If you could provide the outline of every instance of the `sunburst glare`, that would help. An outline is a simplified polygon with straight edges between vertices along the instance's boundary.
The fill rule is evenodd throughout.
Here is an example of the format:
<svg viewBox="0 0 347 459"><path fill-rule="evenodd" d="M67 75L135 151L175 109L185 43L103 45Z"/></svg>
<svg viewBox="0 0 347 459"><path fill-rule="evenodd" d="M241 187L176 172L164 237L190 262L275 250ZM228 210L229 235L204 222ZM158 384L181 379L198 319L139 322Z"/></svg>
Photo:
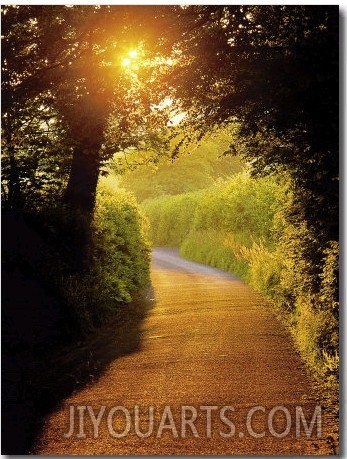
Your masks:
<svg viewBox="0 0 347 459"><path fill-rule="evenodd" d="M138 51L134 49L131 49L127 54L127 56L122 59L122 66L124 67L128 67L136 61L138 57Z"/></svg>

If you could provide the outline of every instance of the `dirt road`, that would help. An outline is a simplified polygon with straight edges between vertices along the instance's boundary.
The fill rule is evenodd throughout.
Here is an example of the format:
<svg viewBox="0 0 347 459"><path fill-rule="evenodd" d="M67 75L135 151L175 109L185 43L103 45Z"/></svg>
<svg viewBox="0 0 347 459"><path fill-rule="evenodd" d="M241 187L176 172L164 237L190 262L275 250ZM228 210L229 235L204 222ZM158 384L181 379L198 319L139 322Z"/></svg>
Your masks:
<svg viewBox="0 0 347 459"><path fill-rule="evenodd" d="M39 454L92 455L170 455L213 454L236 455L291 455L312 454L323 455L331 453L326 440L324 409L320 414L320 403L315 394L304 366L295 350L290 337L261 296L241 281L221 271L181 259L174 249L156 249L153 254L152 277L155 299L154 306L144 324L144 333L140 350L115 360L99 380L71 396L47 421L36 450Z"/></svg>

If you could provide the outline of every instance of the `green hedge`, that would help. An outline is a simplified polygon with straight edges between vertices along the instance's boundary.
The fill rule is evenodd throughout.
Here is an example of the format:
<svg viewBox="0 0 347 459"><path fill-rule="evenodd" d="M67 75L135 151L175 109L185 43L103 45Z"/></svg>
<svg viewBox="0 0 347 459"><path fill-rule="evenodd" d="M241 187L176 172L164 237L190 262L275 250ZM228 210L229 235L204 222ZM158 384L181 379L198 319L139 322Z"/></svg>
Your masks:
<svg viewBox="0 0 347 459"><path fill-rule="evenodd" d="M151 200L146 200L141 206L145 214L149 216L151 224L149 230L149 238L153 245L172 247L179 247L187 237L192 228L196 209L205 193L199 192L188 193L174 196L165 196Z"/></svg>
<svg viewBox="0 0 347 459"><path fill-rule="evenodd" d="M76 322L88 329L103 323L119 309L121 305L131 301L136 293L149 284L150 247L146 240L144 229L148 223L139 209L134 197L121 190L114 191L106 182L99 184L95 211L92 225L90 246L91 254L91 263L89 269L84 273L71 274L68 278L64 278L62 288L65 300L69 305Z"/></svg>
<svg viewBox="0 0 347 459"><path fill-rule="evenodd" d="M151 222L150 239L154 245L179 247L183 257L219 268L239 276L271 300L282 318L291 328L295 340L302 354L318 374L337 377L338 361L338 243L332 240L325 246L319 243L300 216L294 221L287 216L295 206L289 180L285 177L252 178L245 173L241 173L204 191L170 197L166 196L144 202L142 207Z"/></svg>

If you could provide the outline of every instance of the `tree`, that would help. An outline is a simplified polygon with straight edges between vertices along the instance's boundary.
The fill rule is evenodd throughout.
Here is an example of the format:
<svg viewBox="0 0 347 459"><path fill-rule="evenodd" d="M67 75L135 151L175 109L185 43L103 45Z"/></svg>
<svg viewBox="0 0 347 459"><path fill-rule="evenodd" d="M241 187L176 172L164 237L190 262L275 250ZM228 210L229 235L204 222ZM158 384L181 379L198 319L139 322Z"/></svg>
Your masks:
<svg viewBox="0 0 347 459"><path fill-rule="evenodd" d="M142 7L126 6L12 6L3 8L3 116L7 117L27 100L49 91L52 105L66 124L68 144L73 150L72 167L64 198L71 206L92 214L96 186L101 163L115 152L101 149L108 117L112 106L116 108L120 146L129 144L129 133L134 130L134 124L127 121L136 111L139 124L151 113L151 104L157 104L167 96L185 116L179 129L189 128L189 136L200 138L212 126L226 124L233 120L241 122L246 139L243 143L243 153L257 172L284 166L292 173L306 218L324 240L337 239L338 180L338 8L334 6L196 6ZM140 44L144 48L147 62L137 73L143 84L136 85L130 102L127 91L135 82L127 76L118 59L124 52ZM12 160L12 188L18 190L15 162Z"/></svg>
<svg viewBox="0 0 347 459"><path fill-rule="evenodd" d="M5 137L11 146L10 137L14 135L11 120L21 119L23 107L28 101L49 94L44 106L56 112L55 116L64 124L66 130L65 145L72 150L71 170L63 199L71 207L92 215L99 172L102 162L114 153L101 148L109 115L116 105L117 120L127 120L136 110L149 115L151 102L157 103L155 96L150 102L148 95L136 93L130 102L128 93L132 82L121 64L122 55L146 40L151 46L151 52L155 53L154 39L151 35L151 27L156 19L155 8L94 6L5 6L2 11L3 34L2 63L3 119L7 121L2 125L6 131ZM9 150L11 161L11 194L19 197L20 180L14 154ZM134 124L118 123L120 147L130 139L124 134L134 128Z"/></svg>
<svg viewBox="0 0 347 459"><path fill-rule="evenodd" d="M338 103L338 39L338 6L255 6L192 6L176 7L176 22L181 30L181 39L175 44L177 63L173 71L163 77L169 88L174 88L174 99L178 101L181 109L187 113L184 124L200 137L211 126L237 120L242 123L245 139L242 151L245 157L252 162L255 172L260 173L284 167L290 171L297 186L297 195L306 219L322 240L336 240L338 236ZM234 145L238 151L241 146Z"/></svg>
<svg viewBox="0 0 347 459"><path fill-rule="evenodd" d="M120 185L133 192L139 202L164 195L175 195L210 187L214 183L219 180L228 178L232 175L241 171L246 166L239 158L223 154L230 144L230 132L219 129L210 136L205 136L198 145L190 145L186 154L182 154L174 162L170 157L175 147L174 142L166 150L166 155L159 159L158 162L154 161L152 152L134 150L130 156L125 173L119 177ZM115 158L111 167L119 173L119 162L122 158ZM132 169L132 159L137 167ZM138 165L139 158L142 158L142 164Z"/></svg>
<svg viewBox="0 0 347 459"><path fill-rule="evenodd" d="M10 179L9 184L10 191L16 185L18 197L20 185L24 180L25 170L21 170L20 176L16 165L17 159L14 154L16 147L11 140L22 128L25 123L25 110L29 119L36 118L39 125L40 114L42 123L46 115L45 110L56 113L51 116L61 120L69 130L70 139L66 142L69 147L77 149L74 143L78 144L78 140L68 119L68 100L73 104L72 95L73 91L77 98L83 96L82 82L76 83L78 77L72 80L71 67L78 68L78 62L87 53L85 37L87 33L88 25L82 22L80 28L76 27L76 13L73 9L65 7L10 6L3 8L2 15L3 42L2 51L2 82L3 104L2 116L4 121L3 126L6 133L6 137L11 160L10 177L17 175L16 181ZM93 9L86 9L78 11L91 25L93 17ZM18 207L18 202L12 198L10 207ZM21 153L26 150L29 158L32 154L31 150L22 147ZM37 102L41 108L41 115L37 109ZM27 131L24 137L29 137ZM89 17L85 17L89 11ZM67 81L71 79L69 86Z"/></svg>

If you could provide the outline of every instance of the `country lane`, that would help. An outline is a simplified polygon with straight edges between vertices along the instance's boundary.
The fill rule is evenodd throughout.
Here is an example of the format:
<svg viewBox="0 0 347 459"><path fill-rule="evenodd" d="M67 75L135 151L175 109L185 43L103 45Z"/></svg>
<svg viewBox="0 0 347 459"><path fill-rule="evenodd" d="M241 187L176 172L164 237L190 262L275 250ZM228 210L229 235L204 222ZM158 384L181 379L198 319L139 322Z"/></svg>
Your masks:
<svg viewBox="0 0 347 459"><path fill-rule="evenodd" d="M217 455L325 455L330 453L324 413L306 368L295 348L289 333L277 319L263 297L242 281L227 273L180 258L177 250L157 248L153 252L151 275L154 295L153 307L143 324L143 337L139 350L114 360L103 375L95 382L74 393L62 403L59 409L48 417L34 452L43 455Z"/></svg>

